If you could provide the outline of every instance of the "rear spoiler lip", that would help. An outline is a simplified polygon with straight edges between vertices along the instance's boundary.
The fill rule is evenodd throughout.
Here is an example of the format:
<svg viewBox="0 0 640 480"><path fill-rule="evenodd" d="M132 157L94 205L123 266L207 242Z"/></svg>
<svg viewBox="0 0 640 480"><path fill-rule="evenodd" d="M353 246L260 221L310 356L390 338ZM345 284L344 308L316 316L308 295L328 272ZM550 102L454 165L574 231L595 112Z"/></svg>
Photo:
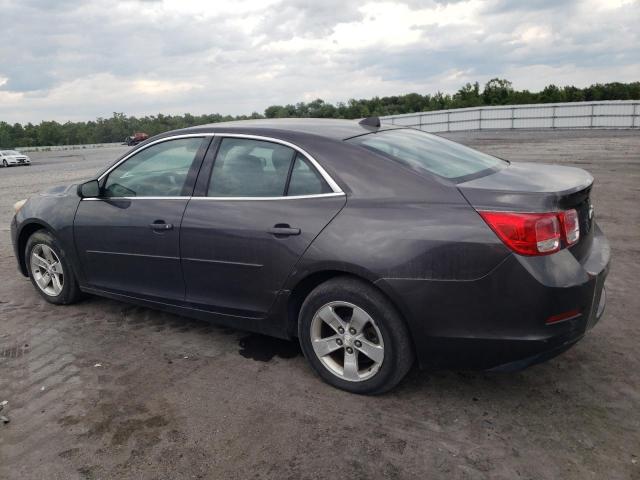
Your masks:
<svg viewBox="0 0 640 480"><path fill-rule="evenodd" d="M525 213L529 212L534 213L560 211L575 207L581 203L589 197L593 183L586 185L579 185L573 188L558 192L524 192L480 189L481 188L466 188L458 186L458 190L471 206L476 210L495 211L511 211Z"/></svg>
<svg viewBox="0 0 640 480"><path fill-rule="evenodd" d="M593 177L587 171L577 168L556 169L553 174L561 176L562 180L557 184L566 187L568 174L575 175L575 184L567 188L555 191L551 190L541 191L539 178L537 184L533 181L531 190L526 190L526 182L516 181L522 189L511 188L507 185L503 185L502 181L506 182L513 181L516 177L502 176L500 172L468 182L458 184L457 189L474 209L478 210L526 212L538 213L558 211L572 208L581 203L589 197L594 181ZM538 164L540 169L544 168L543 164ZM527 175L528 171L522 171L523 175ZM553 181L553 176L548 177ZM533 188L538 187L537 191ZM524 166L527 164L518 164Z"/></svg>

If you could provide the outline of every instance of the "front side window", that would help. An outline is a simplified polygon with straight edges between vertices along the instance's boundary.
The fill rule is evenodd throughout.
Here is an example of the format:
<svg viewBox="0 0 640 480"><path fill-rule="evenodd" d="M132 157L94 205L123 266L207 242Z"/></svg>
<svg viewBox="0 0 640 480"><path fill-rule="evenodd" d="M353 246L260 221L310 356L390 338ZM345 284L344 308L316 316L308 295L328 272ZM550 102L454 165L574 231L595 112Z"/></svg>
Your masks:
<svg viewBox="0 0 640 480"><path fill-rule="evenodd" d="M507 165L507 162L437 136L413 129L392 129L351 138L348 142L360 145L370 150L380 153L413 169L425 171L452 180L459 180L485 171L490 172Z"/></svg>
<svg viewBox="0 0 640 480"><path fill-rule="evenodd" d="M239 138L224 138L221 143L215 161L207 196L214 197L279 197L284 195L290 167L296 151L286 146L271 142Z"/></svg>
<svg viewBox="0 0 640 480"><path fill-rule="evenodd" d="M170 140L153 145L135 154L110 172L104 185L104 197L137 197L152 196L171 197L184 195L183 191L188 173L196 157L197 152L203 141L203 137L194 137Z"/></svg>

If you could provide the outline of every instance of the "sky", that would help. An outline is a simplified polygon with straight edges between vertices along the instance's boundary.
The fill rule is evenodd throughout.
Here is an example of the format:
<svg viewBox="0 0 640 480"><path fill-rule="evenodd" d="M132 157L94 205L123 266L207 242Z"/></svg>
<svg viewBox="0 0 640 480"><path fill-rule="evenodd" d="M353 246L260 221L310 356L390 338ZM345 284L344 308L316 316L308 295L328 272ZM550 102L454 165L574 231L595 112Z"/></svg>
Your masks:
<svg viewBox="0 0 640 480"><path fill-rule="evenodd" d="M454 92L467 82L485 82L493 77L508 78L516 89L538 90L549 84L587 86L597 82L640 81L640 0L401 0L379 1L337 0L236 0L229 2L194 0L0 0L0 121L37 123L44 120L79 121L111 116L114 111L132 115L203 113L241 114L262 113L267 106L322 99L329 102L411 93Z"/></svg>

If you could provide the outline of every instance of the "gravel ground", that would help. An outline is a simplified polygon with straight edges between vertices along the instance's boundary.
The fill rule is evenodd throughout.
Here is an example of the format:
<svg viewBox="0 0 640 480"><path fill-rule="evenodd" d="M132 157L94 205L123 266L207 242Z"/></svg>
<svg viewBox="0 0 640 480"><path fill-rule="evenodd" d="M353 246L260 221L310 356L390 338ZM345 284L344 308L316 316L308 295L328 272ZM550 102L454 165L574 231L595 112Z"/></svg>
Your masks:
<svg viewBox="0 0 640 480"><path fill-rule="evenodd" d="M336 390L320 382L307 366L296 344L249 334L96 297L71 307L48 305L17 272L8 234L12 203L48 186L85 179L117 157L126 147L64 152L34 153L32 167L0 169L0 400L9 401L3 411L12 421L0 427L0 479L183 478L445 478L618 479L640 478L640 355L638 350L640 297L636 292L640 275L640 133L626 131L557 131L549 132L484 132L449 135L454 139L508 159L559 163L587 168L596 178L593 197L597 218L612 243L613 258L606 316L584 340L562 356L514 375L454 371L414 372L393 392L381 397L359 397Z"/></svg>

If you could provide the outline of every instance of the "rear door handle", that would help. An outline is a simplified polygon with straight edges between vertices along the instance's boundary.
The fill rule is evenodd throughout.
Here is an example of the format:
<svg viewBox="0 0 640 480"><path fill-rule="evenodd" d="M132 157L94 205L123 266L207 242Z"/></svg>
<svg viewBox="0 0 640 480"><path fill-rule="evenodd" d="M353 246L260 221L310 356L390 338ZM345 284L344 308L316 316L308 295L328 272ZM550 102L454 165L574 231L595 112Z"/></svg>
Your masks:
<svg viewBox="0 0 640 480"><path fill-rule="evenodd" d="M293 228L286 224L277 224L268 230L268 232L274 235L279 236L289 236L300 235L301 231L299 228Z"/></svg>
<svg viewBox="0 0 640 480"><path fill-rule="evenodd" d="M155 222L150 224L149 226L152 230L157 231L163 231L172 230L173 228L173 224L169 223L165 223L164 221L157 221Z"/></svg>

